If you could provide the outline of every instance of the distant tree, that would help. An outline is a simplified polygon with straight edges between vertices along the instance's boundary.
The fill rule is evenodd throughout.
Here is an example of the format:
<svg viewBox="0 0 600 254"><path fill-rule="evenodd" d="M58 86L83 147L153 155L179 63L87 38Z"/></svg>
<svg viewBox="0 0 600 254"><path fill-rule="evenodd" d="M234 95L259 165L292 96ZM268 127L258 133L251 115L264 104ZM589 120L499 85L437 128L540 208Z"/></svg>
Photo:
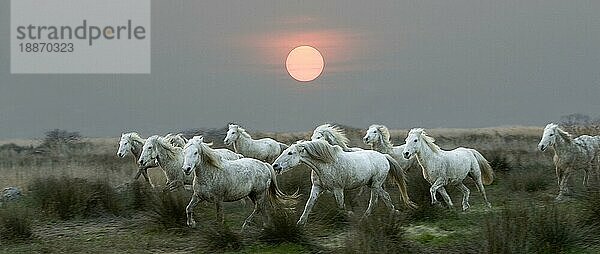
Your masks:
<svg viewBox="0 0 600 254"><path fill-rule="evenodd" d="M590 116L578 113L573 113L575 114L564 115L566 116L561 116L560 121L561 124L570 126L573 125L588 125L592 123L591 117Z"/></svg>
<svg viewBox="0 0 600 254"><path fill-rule="evenodd" d="M78 132L72 132L64 130L59 129L55 129L46 132L46 135L38 148L38 152L44 153L52 155L59 156L66 155L73 146L81 143L82 135Z"/></svg>

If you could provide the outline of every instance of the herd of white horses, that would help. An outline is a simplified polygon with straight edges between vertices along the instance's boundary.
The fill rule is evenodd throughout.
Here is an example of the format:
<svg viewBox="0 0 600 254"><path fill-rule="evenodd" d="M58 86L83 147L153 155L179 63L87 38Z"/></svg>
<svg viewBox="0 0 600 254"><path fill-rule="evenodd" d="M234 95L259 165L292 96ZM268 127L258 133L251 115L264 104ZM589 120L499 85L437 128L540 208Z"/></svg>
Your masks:
<svg viewBox="0 0 600 254"><path fill-rule="evenodd" d="M291 208L298 194L289 195L282 192L278 186L276 175L303 165L311 169L311 191L303 212L296 224L304 225L320 194L325 191L332 192L339 208L350 214L344 203L344 191L361 188L361 192L366 188L370 189L370 200L363 217L370 216L380 197L391 213L398 213L388 193L384 188L384 183L389 175L398 186L403 204L409 208L417 207L408 196L405 172L412 168L422 171L423 176L430 184L431 204L439 204L435 194L440 194L449 208L454 206L445 186L455 186L463 193L462 210L470 209L469 200L470 191L463 182L467 177L472 179L481 193L487 207L492 207L486 196L484 185L492 184L494 174L489 162L475 149L460 147L450 151L442 150L422 128L410 129L403 145L393 146L388 129L382 125L372 125L368 129L362 141L372 147L372 151L348 146L349 141L342 130L334 125L324 124L314 130L310 141L301 140L289 146L270 138L254 139L240 126L230 123L224 143L234 149L214 149L199 135L188 140L180 134L169 134L163 137L156 135L144 139L134 132L122 134L117 154L120 158L132 153L138 166L137 179L141 176L153 186L146 169L157 167L162 169L166 178L165 188L172 191L190 184L194 193L186 209L188 227L194 227L193 211L199 202L206 201L215 203L219 223L224 223L223 202L231 202L250 198L255 208L242 224L242 231L258 212L263 216L263 224L269 220L267 208L284 209ZM585 170L584 185L588 184L589 172L600 165L600 136L583 135L576 138L552 123L546 126L538 146L541 152L553 147L559 190L556 200L562 200L569 192L566 181L577 170Z"/></svg>

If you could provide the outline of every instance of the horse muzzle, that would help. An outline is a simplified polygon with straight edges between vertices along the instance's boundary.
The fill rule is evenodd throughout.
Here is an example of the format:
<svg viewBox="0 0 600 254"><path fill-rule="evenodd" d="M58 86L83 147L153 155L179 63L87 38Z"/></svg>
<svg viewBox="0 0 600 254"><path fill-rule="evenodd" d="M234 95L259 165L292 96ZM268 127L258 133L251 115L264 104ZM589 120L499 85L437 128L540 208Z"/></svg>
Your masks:
<svg viewBox="0 0 600 254"><path fill-rule="evenodd" d="M404 151L403 156L405 159L409 159L410 157L410 153L409 152L405 152Z"/></svg>
<svg viewBox="0 0 600 254"><path fill-rule="evenodd" d="M122 158L125 157L125 154L120 152L117 152L117 156Z"/></svg>
<svg viewBox="0 0 600 254"><path fill-rule="evenodd" d="M541 145L537 147L539 148L539 150L543 152L547 149L547 146Z"/></svg>
<svg viewBox="0 0 600 254"><path fill-rule="evenodd" d="M277 164L273 164L272 166L274 170L277 174L280 174L283 168L282 169L281 165Z"/></svg>

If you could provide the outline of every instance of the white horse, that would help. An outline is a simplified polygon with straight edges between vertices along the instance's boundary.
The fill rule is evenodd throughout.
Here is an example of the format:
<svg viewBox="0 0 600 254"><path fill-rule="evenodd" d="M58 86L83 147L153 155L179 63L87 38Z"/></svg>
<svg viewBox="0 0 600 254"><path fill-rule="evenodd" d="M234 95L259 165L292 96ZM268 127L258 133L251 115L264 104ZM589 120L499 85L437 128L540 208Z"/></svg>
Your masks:
<svg viewBox="0 0 600 254"><path fill-rule="evenodd" d="M351 147L353 148L348 147L349 140L342 129L336 126L329 124L324 124L315 128L311 137L312 141L322 139L326 141L332 145L337 145L341 147L343 151L349 152L354 151L360 151L364 149L356 147Z"/></svg>
<svg viewBox="0 0 600 254"><path fill-rule="evenodd" d="M156 160L166 176L166 182L165 189L173 190L179 187L182 187L186 184L191 186L193 178L191 177L186 177L181 170L183 163L183 155L182 148L174 146L167 142L164 138L157 135L153 135L147 139L143 147L138 163L140 167L144 167Z"/></svg>
<svg viewBox="0 0 600 254"><path fill-rule="evenodd" d="M539 150L544 151L549 147L552 147L555 153L553 159L556 169L556 174L558 182L559 190L556 200L562 200L564 196L569 193L567 181L575 171L582 169L585 173L583 183L587 187L590 170L593 171L593 165L599 166L597 160L600 155L600 136L594 136L582 135L576 138L567 132L559 128L557 124L551 123L545 127L541 140L538 145Z"/></svg>
<svg viewBox="0 0 600 254"><path fill-rule="evenodd" d="M227 134L224 140L225 146L233 145L235 152L243 155L246 157L254 158L265 162L270 163L284 150L289 146L270 138L265 138L256 140L252 139L250 135L244 129L239 126L234 124L230 124Z"/></svg>
<svg viewBox="0 0 600 254"><path fill-rule="evenodd" d="M119 147L116 155L122 158L126 156L130 153L134 156L134 161L137 165L137 162L142 152L142 149L146 139L141 138L138 133L134 132L128 133L122 133L119 143ZM139 167L134 180L136 180L142 175L147 182L152 186L153 186L152 182L147 173L147 169L155 167L158 167L158 162L154 160L155 161L148 162L144 167ZM175 135L171 134L166 134L165 139L174 146L183 147L186 141L184 137L180 134Z"/></svg>
<svg viewBox="0 0 600 254"><path fill-rule="evenodd" d="M415 168L419 167L417 160L413 157L405 159L403 155L405 144L398 146L394 147L390 139L390 135L391 136L387 127L383 125L379 125L375 124L370 126L367 131L363 139L364 143L371 146L373 150L378 151L378 152L391 155L400 165L405 171Z"/></svg>
<svg viewBox="0 0 600 254"><path fill-rule="evenodd" d="M436 197L436 192L440 193L449 207L452 208L453 204L444 186L450 185L454 185L463 192L462 207L463 210L467 210L470 206L468 202L470 191L463 182L467 175L474 180L484 199L487 207L491 207L485 192L484 184L488 185L492 183L493 179L493 171L487 160L477 150L460 147L450 151L443 150L434 143L434 139L428 136L424 130L420 128L411 129L407 136L403 155L407 159L414 155L418 161L422 168L423 177L431 184L430 191L431 198L434 205L439 203Z"/></svg>
<svg viewBox="0 0 600 254"><path fill-rule="evenodd" d="M363 217L369 217L380 196L385 204L392 212L397 213L389 195L382 187L389 173L393 177L399 187L404 204L409 207L416 207L408 197L404 173L396 162L391 156L370 150L351 152L345 152L338 146L332 146L324 140L315 141L302 141L292 145L287 149L275 160L273 167L276 171L283 172L300 164L304 164L312 170L311 175L312 186L310 196L307 202L303 213L297 223L301 225L305 224L312 209L318 197L322 191L332 191L334 195L339 208L345 210L344 199L344 190L349 190L366 186L371 189L371 195L368 207L365 212Z"/></svg>
<svg viewBox="0 0 600 254"><path fill-rule="evenodd" d="M278 187L275 173L269 164L252 158L243 158L235 160L226 160L221 155L200 139L191 139L184 148L184 162L182 168L186 175L190 175L194 171L193 189L194 193L186 209L188 226L195 227L195 222L193 218L193 210L200 201L207 201L215 203L217 212L217 218L222 225L224 221L222 202L234 202L249 197L255 205L253 212L247 217L242 226L242 231L253 218L256 213L261 213L264 218L263 223L267 222L269 218L265 210L267 204L279 206L289 206L296 196L285 195Z"/></svg>

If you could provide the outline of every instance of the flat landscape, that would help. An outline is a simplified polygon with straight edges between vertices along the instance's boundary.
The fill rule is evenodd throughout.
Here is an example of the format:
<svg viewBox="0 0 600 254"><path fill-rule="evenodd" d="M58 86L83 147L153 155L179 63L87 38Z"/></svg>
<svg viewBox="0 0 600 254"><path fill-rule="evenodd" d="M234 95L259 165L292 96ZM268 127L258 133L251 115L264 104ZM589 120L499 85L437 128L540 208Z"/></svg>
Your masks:
<svg viewBox="0 0 600 254"><path fill-rule="evenodd" d="M346 191L346 206L355 213L349 216L338 210L332 193L322 193L305 227L297 227L295 223L303 209L311 187L309 170L302 166L277 176L281 188L287 193L299 192L300 196L295 210L286 213L272 212L273 221L264 227L256 222L244 232L239 232L243 221L253 211L249 200L225 204L225 229L217 226L214 204L202 203L195 209L197 228L191 229L185 225L185 209L191 194L190 190L163 191L165 179L159 168L148 169L155 188L140 180L133 181L137 169L131 156L120 158L116 156L119 138L83 138L75 140L11 140L0 142L0 187L14 186L22 189L23 197L18 201L4 202L0 208L0 253L203 253L225 252L238 253L600 253L600 172L591 172L590 188L582 186L583 172L576 172L569 185L574 192L563 202L553 201L558 192L551 150L541 152L536 148L543 131L543 127L497 127L476 129L432 129L427 131L441 148L447 150L461 146L477 149L488 159L495 173L494 183L485 187L493 208L487 209L472 179L464 180L471 192L470 210L460 210L461 192L455 188L447 188L455 204L454 209L430 204L429 187L420 170L407 171L409 196L419 207L412 210L401 205L399 191L389 180L385 187L401 214L391 216L381 200L372 216L364 220L360 219L368 203L369 193L356 190ZM287 144L310 139L311 132L282 133L250 132L254 138L270 137ZM342 126L350 140L350 147L370 148L361 142L365 130ZM214 142L214 147L223 147L224 130L215 130L205 133L205 140ZM566 129L574 134L600 134L597 127L574 127ZM402 145L409 130L391 130L392 143Z"/></svg>

